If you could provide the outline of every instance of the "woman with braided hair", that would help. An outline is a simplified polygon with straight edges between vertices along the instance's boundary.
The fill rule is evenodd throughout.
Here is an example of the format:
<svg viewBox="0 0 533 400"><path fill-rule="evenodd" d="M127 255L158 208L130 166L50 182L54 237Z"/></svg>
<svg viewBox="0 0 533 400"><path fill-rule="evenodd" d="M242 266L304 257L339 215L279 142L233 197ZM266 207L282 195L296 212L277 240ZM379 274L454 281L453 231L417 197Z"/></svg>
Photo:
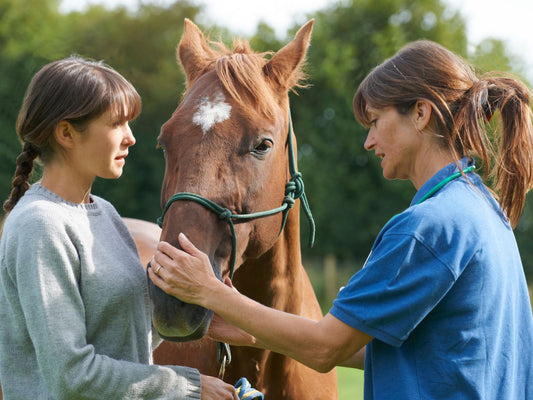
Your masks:
<svg viewBox="0 0 533 400"><path fill-rule="evenodd" d="M463 59L439 45L429 41L418 41L408 45L369 73L356 92L353 103L356 119L369 129L364 146L379 158L385 179L410 179L417 191L409 207L389 220L377 237L364 267L356 273L339 293L328 314L317 322L262 306L222 283L214 276L207 257L181 234L181 251L162 241L151 263L150 278L159 288L185 301L211 309L218 315L210 327L210 337L236 345L258 346L288 355L317 370L326 371L337 365L365 368L365 399L409 400L438 399L533 400L533 317L524 273L513 229L518 222L527 193L533 185L533 132L529 89L517 79L493 74L478 77ZM488 126L497 109L499 126ZM481 176L474 171L474 159L481 165Z"/></svg>
<svg viewBox="0 0 533 400"><path fill-rule="evenodd" d="M145 272L139 259L134 241L114 207L100 197L90 194L94 178L116 179L121 176L128 150L136 142L128 123L140 113L141 100L133 86L116 71L102 63L71 57L45 65L34 77L26 93L17 123L17 132L23 147L19 155L11 195L3 204L7 213L0 242L0 375L4 399L238 399L233 387L213 377L201 376L197 370L185 367L152 365L152 348L161 341L151 331L151 313ZM36 158L43 164L42 180L30 186L28 180Z"/></svg>

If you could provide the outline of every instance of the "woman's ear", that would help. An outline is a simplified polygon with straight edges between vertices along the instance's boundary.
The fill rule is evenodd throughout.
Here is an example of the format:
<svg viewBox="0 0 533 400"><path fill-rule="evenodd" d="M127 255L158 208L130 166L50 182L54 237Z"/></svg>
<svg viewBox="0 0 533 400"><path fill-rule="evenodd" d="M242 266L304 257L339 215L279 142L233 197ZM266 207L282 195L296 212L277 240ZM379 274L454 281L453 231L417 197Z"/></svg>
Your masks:
<svg viewBox="0 0 533 400"><path fill-rule="evenodd" d="M56 141L59 145L65 149L73 148L75 144L75 131L72 125L68 122L63 120L59 122L56 126L54 130L54 136Z"/></svg>
<svg viewBox="0 0 533 400"><path fill-rule="evenodd" d="M419 132L425 129L429 123L431 118L432 108L429 102L425 100L418 100L413 107L411 116L414 124Z"/></svg>

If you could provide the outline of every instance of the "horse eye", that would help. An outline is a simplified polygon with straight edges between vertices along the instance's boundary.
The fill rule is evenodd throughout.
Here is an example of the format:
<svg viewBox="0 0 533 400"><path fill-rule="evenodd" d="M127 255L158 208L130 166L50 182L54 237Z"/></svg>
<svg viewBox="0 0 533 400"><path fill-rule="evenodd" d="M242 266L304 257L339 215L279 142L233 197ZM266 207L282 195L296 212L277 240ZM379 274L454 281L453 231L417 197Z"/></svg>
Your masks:
<svg viewBox="0 0 533 400"><path fill-rule="evenodd" d="M273 142L269 139L265 139L261 141L261 143L254 148L253 152L260 155L268 153L271 149L273 145Z"/></svg>

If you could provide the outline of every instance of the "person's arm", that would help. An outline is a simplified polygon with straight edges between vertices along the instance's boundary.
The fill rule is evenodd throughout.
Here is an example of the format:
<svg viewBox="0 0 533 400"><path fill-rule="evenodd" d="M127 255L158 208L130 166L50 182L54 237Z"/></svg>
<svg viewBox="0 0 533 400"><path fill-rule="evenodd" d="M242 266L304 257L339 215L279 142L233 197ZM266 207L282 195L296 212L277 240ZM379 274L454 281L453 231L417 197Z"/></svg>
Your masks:
<svg viewBox="0 0 533 400"><path fill-rule="evenodd" d="M189 303L193 303L212 310L228 322L241 328L252 336L248 345L268 349L288 356L320 372L328 371L364 347L372 337L342 322L328 313L320 322L267 307L241 294L218 280L214 274L207 256L196 248L182 233L179 239L183 251L163 242L159 243L158 250L152 261L152 267L149 271L149 276L155 284L167 293ZM157 275L153 272L160 264L162 267Z"/></svg>
<svg viewBox="0 0 533 400"><path fill-rule="evenodd" d="M364 370L365 351L366 347L363 347L362 349L355 353L350 357L346 360L338 364L338 366L354 368Z"/></svg>
<svg viewBox="0 0 533 400"><path fill-rule="evenodd" d="M214 314L207 335L210 339L227 343L236 346L253 346L257 341L255 337L225 320L217 314ZM339 366L359 369L363 370L364 368L365 352L366 346L343 361L337 364ZM226 278L225 282L229 287L233 287L230 279Z"/></svg>

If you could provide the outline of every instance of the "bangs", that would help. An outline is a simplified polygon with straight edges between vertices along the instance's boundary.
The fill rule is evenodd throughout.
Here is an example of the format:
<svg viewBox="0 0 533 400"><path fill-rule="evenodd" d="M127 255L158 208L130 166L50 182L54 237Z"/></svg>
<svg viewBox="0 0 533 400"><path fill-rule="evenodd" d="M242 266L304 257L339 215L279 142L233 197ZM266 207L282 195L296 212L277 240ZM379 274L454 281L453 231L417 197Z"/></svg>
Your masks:
<svg viewBox="0 0 533 400"><path fill-rule="evenodd" d="M106 102L107 107L104 108L110 111L114 118L116 123L122 124L133 120L141 113L141 98L133 86L127 81L121 77L123 79L110 80L107 90Z"/></svg>
<svg viewBox="0 0 533 400"><path fill-rule="evenodd" d="M71 106L71 110L64 119L71 123L80 131L84 131L90 122L108 111L111 115L115 124L122 124L133 120L141 113L141 98L132 84L116 71L101 62L94 62L75 59L70 73L73 89L65 90L63 95ZM81 103L78 99L84 99Z"/></svg>
<svg viewBox="0 0 533 400"><path fill-rule="evenodd" d="M365 78L360 85L354 97L353 104L354 117L366 128L370 127L371 120L370 109L382 109L388 107L394 107L401 114L405 114L416 104L418 97L411 95L405 88L405 84L415 81L414 77L408 79L399 69L392 58L382 64L374 68Z"/></svg>
<svg viewBox="0 0 533 400"><path fill-rule="evenodd" d="M367 107L368 107L367 101L361 93L357 92L354 98L353 105L354 116L360 123L363 127L368 128L370 127L370 119Z"/></svg>
<svg viewBox="0 0 533 400"><path fill-rule="evenodd" d="M355 118L366 128L370 128L371 119L369 111L369 108L380 108L385 105L383 101L383 94L386 93L386 88L381 84L379 79L381 79L383 74L383 66L377 66L369 73L361 83L355 94L353 101L353 109Z"/></svg>

